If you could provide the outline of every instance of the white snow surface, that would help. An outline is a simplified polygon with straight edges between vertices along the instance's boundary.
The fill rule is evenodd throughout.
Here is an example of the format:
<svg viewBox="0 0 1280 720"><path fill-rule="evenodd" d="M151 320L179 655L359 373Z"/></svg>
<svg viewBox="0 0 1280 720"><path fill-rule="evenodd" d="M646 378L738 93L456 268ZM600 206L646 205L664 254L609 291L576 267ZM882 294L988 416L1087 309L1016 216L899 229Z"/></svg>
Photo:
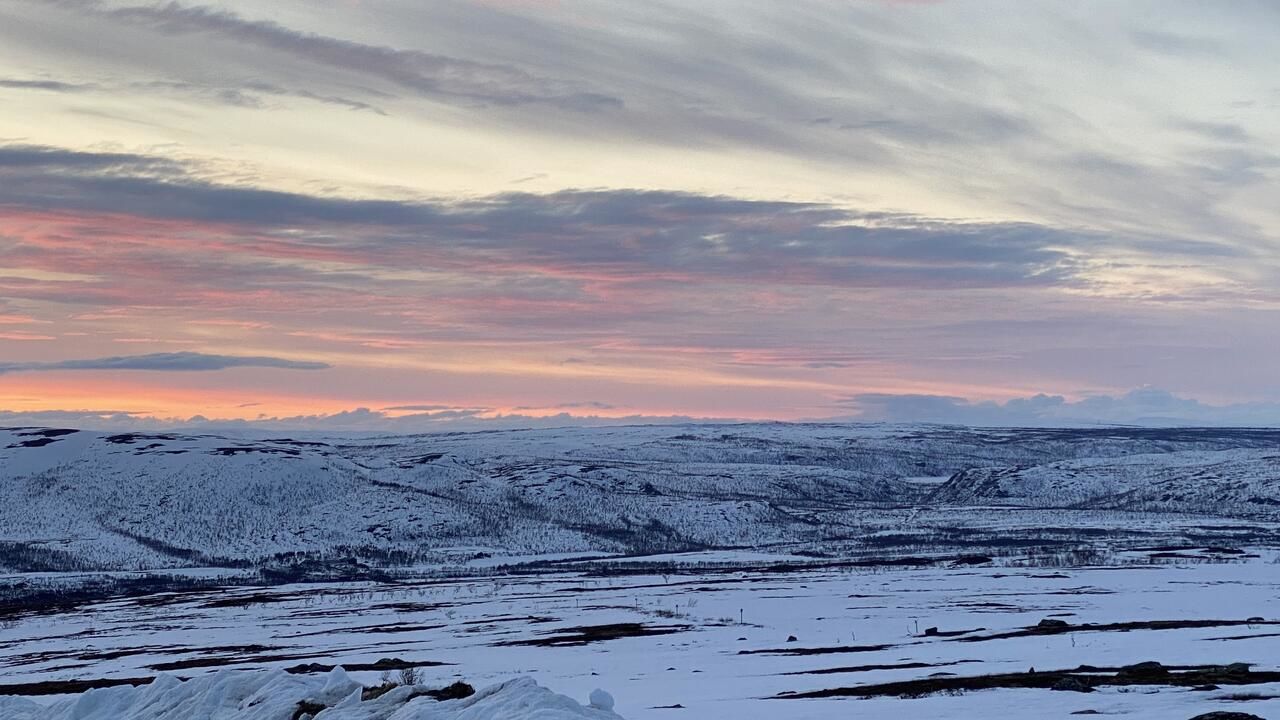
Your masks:
<svg viewBox="0 0 1280 720"><path fill-rule="evenodd" d="M159 677L151 686L106 688L67 698L0 697L0 720L290 720L303 698L324 702L317 720L548 720L616 718L611 701L630 720L917 718L1070 718L1087 711L1134 720L1179 720L1216 709L1280 718L1280 682L1204 691L1172 686L1110 686L1089 695L1026 688L904 697L781 699L793 694L908 680L1159 661L1170 666L1244 663L1273 674L1280 635L1280 432L1263 430L977 430L947 427L747 424L515 431L329 440L0 428L0 589L48 590L160 568L185 577L217 579L250 562L263 569L261 586L202 587L17 610L0 618L0 684L19 694L34 683ZM437 702L402 689L362 702L354 678L376 685L376 672L306 674L310 664L370 667L385 658L410 662L433 687L464 680L487 688L468 700ZM297 555L424 570L385 581L359 573L292 585L268 575ZM1206 626L1019 635L1048 617L1099 625L1152 621L1213 621ZM975 548L993 557L917 568L841 564L849 559L948 559ZM620 624L647 631L596 640L580 634ZM513 566L538 558L556 560L555 569ZM595 705L556 695L528 677Z"/></svg>
<svg viewBox="0 0 1280 720"><path fill-rule="evenodd" d="M404 685L371 700L361 700L363 686L348 676L340 667L325 675L309 676L291 675L281 671L243 671L225 670L183 682L172 675L160 675L149 685L98 689L44 706L22 698L0 697L0 716L8 720L293 720L302 702L326 706L309 718L316 720L617 720L621 717L610 711L613 699L601 691L592 694L592 700L608 699L587 707L537 684L532 678L522 677L488 687L465 699L441 701L416 693L424 688Z"/></svg>
<svg viewBox="0 0 1280 720"><path fill-rule="evenodd" d="M1068 568L1016 567L810 570L786 573L733 571L664 576L565 574L380 583L337 583L214 590L108 600L56 612L24 614L0 626L0 684L150 677L167 672L200 679L235 669L231 677L276 677L277 692L291 703L329 683L323 674L282 677L270 673L314 662L355 668L389 657L420 665L419 682L438 688L462 679L478 688L524 676L586 703L595 689L606 688L627 720L720 720L977 719L1075 720L1083 710L1128 720L1184 720L1214 710L1245 711L1273 720L1280 718L1280 683L1258 683L1203 691L1171 686L1107 687L1089 694L1033 689L988 690L910 698L776 699L788 694L920 679L942 672L963 676L1160 662L1169 665L1252 663L1254 671L1277 672L1280 623L1280 567L1275 550L1260 550L1257 557L1215 562L1181 559L1153 562L1146 553L1125 554L1105 566ZM1004 636L1054 617L1079 625L1140 621L1227 620L1236 625ZM538 643L582 628L634 622L663 633L583 643ZM52 715L14 700L0 702L0 718L10 720L103 720L114 715ZM565 704L571 714L488 716L498 718L601 718ZM366 686L380 683L377 671L351 671ZM124 697L136 691L111 689L85 697ZM966 632L963 636L926 635L929 628ZM440 720L476 720L468 715L442 714ZM429 705L441 712L460 705Z"/></svg>

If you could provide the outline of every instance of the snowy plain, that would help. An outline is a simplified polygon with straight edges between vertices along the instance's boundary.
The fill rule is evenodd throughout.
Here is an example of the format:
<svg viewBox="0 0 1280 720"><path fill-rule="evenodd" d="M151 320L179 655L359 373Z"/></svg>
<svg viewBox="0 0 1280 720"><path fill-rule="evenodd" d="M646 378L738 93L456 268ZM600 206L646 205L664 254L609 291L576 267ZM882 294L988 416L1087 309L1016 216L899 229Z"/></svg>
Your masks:
<svg viewBox="0 0 1280 720"><path fill-rule="evenodd" d="M1280 715L1280 682L1203 690L1171 686L1103 687L1089 694L1038 689L997 689L903 697L788 699L785 694L926 678L945 672L958 676L1130 665L1151 660L1170 666L1251 663L1255 672L1280 670L1280 566L1267 551L1254 558L1216 562L1165 560L1136 552L1112 566L1071 568L969 567L897 569L833 569L780 573L748 571L602 577L589 572L499 578L297 585L169 594L96 603L67 611L23 617L0 628L0 664L5 684L67 679L152 677L159 672L184 677L321 663L357 666L388 658L421 664L422 682L440 687L462 679L480 688L524 676L584 703L597 687L613 693L619 715L634 720L669 718L970 718L1003 717L1067 718L1082 710L1137 719L1187 718L1216 709L1246 710L1264 717ZM1055 634L1006 637L1048 618L1100 627ZM1152 621L1221 621L1227 624L1165 629L1104 629L1109 624ZM635 623L645 634L592 637L592 629ZM380 682L380 672L351 672L369 686ZM1230 700L1243 693L1260 699Z"/></svg>

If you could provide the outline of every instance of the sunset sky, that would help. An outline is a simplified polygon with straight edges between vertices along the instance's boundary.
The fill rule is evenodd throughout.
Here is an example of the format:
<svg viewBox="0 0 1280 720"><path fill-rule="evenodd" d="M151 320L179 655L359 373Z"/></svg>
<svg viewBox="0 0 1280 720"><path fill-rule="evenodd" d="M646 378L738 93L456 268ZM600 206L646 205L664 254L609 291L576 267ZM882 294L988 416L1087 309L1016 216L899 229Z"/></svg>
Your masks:
<svg viewBox="0 0 1280 720"><path fill-rule="evenodd" d="M1216 3L1151 0L885 2L842 0L677 3L557 0L234 0L145 4L111 0L0 0L0 423L115 425L247 420L274 427L404 430L495 423L573 422L577 418L830 418L1008 423L1177 421L1280 424L1280 5L1262 0Z"/></svg>

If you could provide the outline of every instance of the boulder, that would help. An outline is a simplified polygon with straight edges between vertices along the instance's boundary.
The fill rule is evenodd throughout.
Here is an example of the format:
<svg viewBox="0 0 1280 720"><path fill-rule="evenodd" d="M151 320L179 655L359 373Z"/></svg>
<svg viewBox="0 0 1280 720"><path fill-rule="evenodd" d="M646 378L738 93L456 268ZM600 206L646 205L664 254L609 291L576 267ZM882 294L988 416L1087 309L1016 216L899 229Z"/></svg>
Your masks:
<svg viewBox="0 0 1280 720"><path fill-rule="evenodd" d="M1094 689L1079 679L1074 677L1064 677L1052 685L1050 689L1054 691L1064 691L1088 693L1094 691Z"/></svg>
<svg viewBox="0 0 1280 720"><path fill-rule="evenodd" d="M1163 678L1169 676L1169 671L1161 663L1153 661L1147 661L1123 667L1116 674L1117 679L1147 680Z"/></svg>
<svg viewBox="0 0 1280 720"><path fill-rule="evenodd" d="M615 703L614 699L610 693L600 689L596 689L591 692L589 698L589 707L596 709L608 711L612 711Z"/></svg>

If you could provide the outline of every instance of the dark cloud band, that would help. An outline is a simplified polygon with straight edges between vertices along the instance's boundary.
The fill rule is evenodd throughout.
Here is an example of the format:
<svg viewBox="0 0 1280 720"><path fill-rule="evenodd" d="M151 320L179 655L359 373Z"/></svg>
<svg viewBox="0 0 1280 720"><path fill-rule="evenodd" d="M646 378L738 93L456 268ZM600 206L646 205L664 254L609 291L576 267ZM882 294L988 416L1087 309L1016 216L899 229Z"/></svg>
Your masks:
<svg viewBox="0 0 1280 720"><path fill-rule="evenodd" d="M576 88L567 83L544 77L512 65L484 62L419 51L375 45L294 30L274 22L248 19L234 12L211 7L170 2L152 5L110 6L91 0L72 0L64 3L83 13L91 13L103 19L140 27L171 36L213 36L266 51L279 53L337 71L365 76L412 94L435 99L502 105L544 104L574 111L592 111L621 107L623 101L608 94Z"/></svg>
<svg viewBox="0 0 1280 720"><path fill-rule="evenodd" d="M443 262L475 270L520 268L634 279L698 277L715 281L863 287L992 287L1065 285L1078 282L1079 255L1103 245L1115 248L1139 240L1056 229L1028 223L955 223L905 216L859 213L823 204L756 200L678 192L625 190L565 191L543 195L512 193L465 201L423 201L355 200L214 183L176 161L124 153L85 153L55 148L0 145L0 205L42 212L122 214L141 218L238 225L264 232L288 231L285 243L343 253L353 265L405 267ZM1209 243L1180 242L1179 252L1209 256L1225 250Z"/></svg>
<svg viewBox="0 0 1280 720"><path fill-rule="evenodd" d="M329 368L329 364L318 362L298 361L266 356L236 356L186 352L177 352L129 356L108 357L91 359L42 362L0 363L0 374L23 372L54 371L109 371L118 370L179 372L214 371L240 367L273 368L295 370L316 370Z"/></svg>
<svg viewBox="0 0 1280 720"><path fill-rule="evenodd" d="M1111 424L1153 426L1280 426L1280 403L1261 402L1212 405L1156 388L1140 388L1118 396L1096 395L1073 401L1060 396L1043 394L1000 402L971 400L952 396L900 394L859 394L845 399L842 404L856 408L858 421L895 422L927 422L974 426L1019 427L1045 427Z"/></svg>

